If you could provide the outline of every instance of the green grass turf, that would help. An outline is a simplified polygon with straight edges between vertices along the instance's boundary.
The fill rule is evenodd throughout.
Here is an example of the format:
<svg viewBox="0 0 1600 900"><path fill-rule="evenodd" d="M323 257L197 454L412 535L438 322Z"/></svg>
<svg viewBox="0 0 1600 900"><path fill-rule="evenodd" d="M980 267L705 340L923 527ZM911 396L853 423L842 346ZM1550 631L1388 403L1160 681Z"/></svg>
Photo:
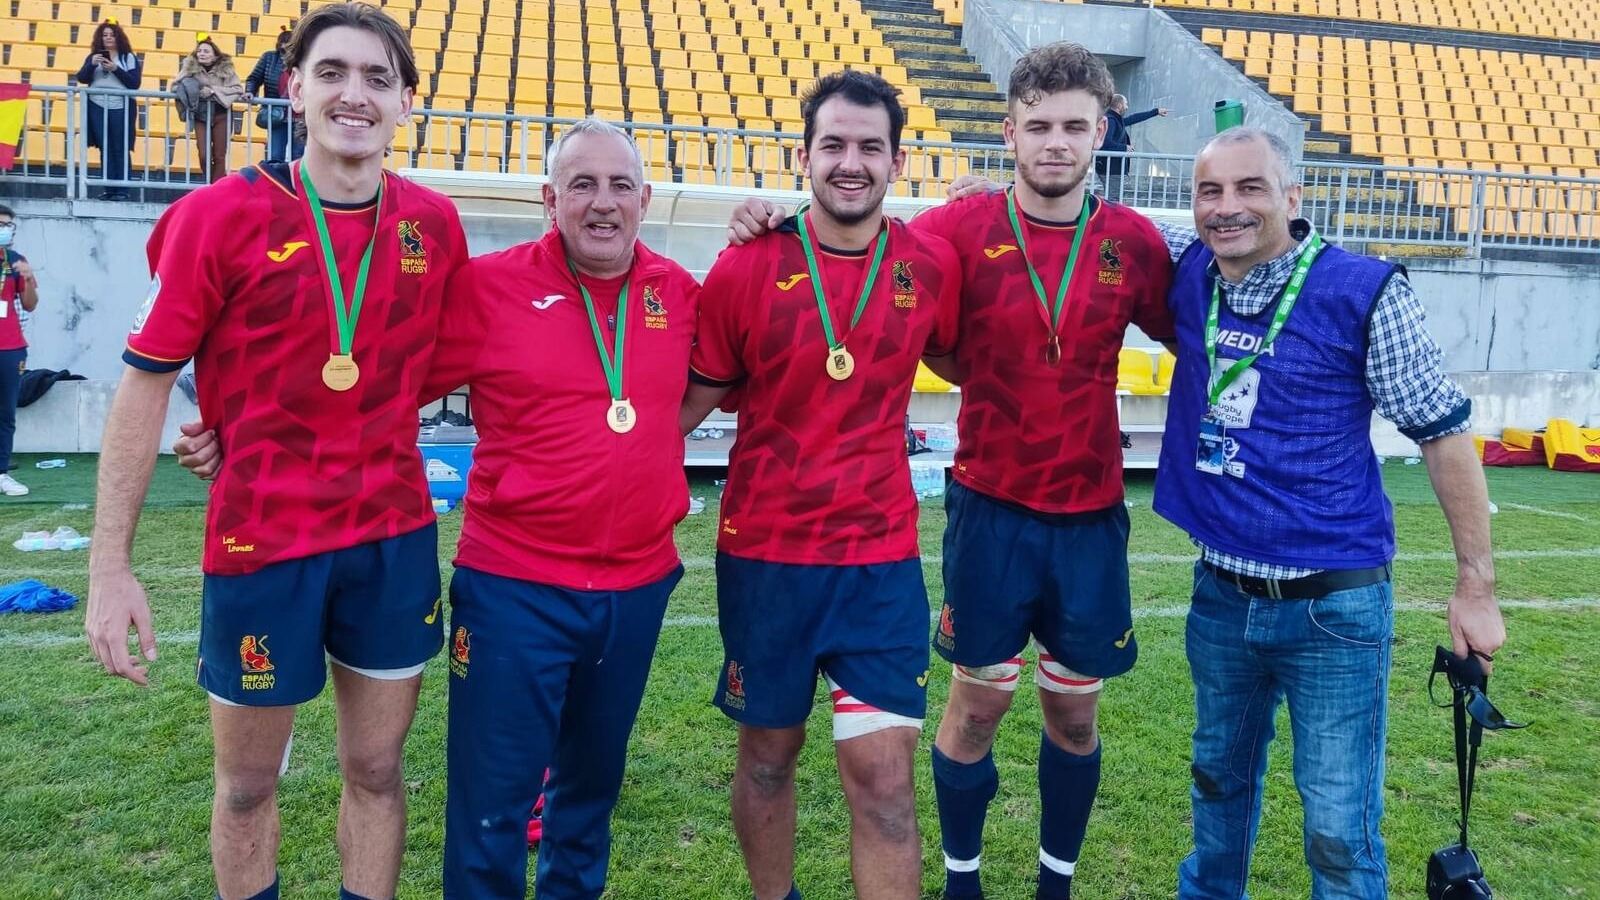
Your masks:
<svg viewBox="0 0 1600 900"><path fill-rule="evenodd" d="M139 689L99 674L81 637L81 611L0 619L0 898L209 897L210 740L202 695L193 683L203 489L165 459L139 531L135 562L152 598L162 646L151 689ZM1528 731L1487 737L1473 829L1499 896L1520 900L1600 896L1600 609L1600 477L1531 470L1490 471L1499 570L1501 597L1548 604L1507 608L1510 643L1498 658L1494 694L1509 715L1536 723ZM1104 696L1105 777L1077 878L1080 897L1167 897L1175 891L1175 867L1188 846L1188 738L1194 713L1181 638L1192 551L1185 537L1150 512L1151 478L1132 474L1133 587L1143 654L1135 672L1112 683ZM618 812L609 898L739 898L749 896L726 808L735 730L708 702L721 656L716 631L703 624L674 624L665 629L632 748L632 760ZM1397 566L1397 638L1392 682L1386 831L1396 896L1420 897L1426 854L1452 839L1455 799L1448 712L1429 707L1424 687L1434 644L1446 638L1442 607L1453 578L1448 535L1422 468L1391 462L1384 468L1405 555ZM338 880L332 828L338 792L331 700L326 694L300 712L291 770L282 785L284 897L332 897ZM1030 898L1036 862L1038 706L1024 695L1003 727L996 754L1003 781L988 822L984 872L991 898ZM30 498L0 500L0 580L36 576L81 595L86 588L84 554L14 552L10 544L22 531L67 524L88 532L92 511L63 506L91 502L95 457L74 455L64 470L35 471L25 455L19 473L35 490ZM849 897L847 817L834 769L827 714L819 706L799 771L799 882L809 899ZM437 897L442 830L445 673L441 659L430 665L406 762L412 814L401 897ZM1309 893L1286 737L1275 744L1252 885L1257 898L1302 898ZM714 503L678 530L689 571L667 614L674 618L712 615L715 486L696 480L692 491ZM926 730L917 772L925 857L923 895L936 897L942 878L926 751L932 728ZM938 554L943 510L927 503L922 526L924 552ZM930 684L930 722L938 722L948 682L948 668L935 665ZM446 556L459 527L459 512L441 521ZM939 603L938 569L930 563L930 595Z"/></svg>

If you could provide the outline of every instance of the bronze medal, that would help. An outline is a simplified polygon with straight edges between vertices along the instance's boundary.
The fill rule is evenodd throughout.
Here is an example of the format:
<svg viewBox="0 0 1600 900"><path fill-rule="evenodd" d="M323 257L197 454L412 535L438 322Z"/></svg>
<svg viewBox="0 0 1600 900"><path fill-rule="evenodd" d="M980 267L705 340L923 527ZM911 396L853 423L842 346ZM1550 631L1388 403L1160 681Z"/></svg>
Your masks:
<svg viewBox="0 0 1600 900"><path fill-rule="evenodd" d="M359 369L351 354L331 354L322 369L322 380L329 389L338 392L348 391L356 385L359 379Z"/></svg>
<svg viewBox="0 0 1600 900"><path fill-rule="evenodd" d="M1047 344L1045 354L1046 362L1051 366L1058 366L1061 359L1061 350L1059 336L1053 334Z"/></svg>

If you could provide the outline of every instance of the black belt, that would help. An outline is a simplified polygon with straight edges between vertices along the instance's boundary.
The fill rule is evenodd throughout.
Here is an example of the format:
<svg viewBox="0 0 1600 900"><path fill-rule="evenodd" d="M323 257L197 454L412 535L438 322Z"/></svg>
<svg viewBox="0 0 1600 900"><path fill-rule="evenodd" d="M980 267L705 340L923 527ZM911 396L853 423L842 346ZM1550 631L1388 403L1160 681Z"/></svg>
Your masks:
<svg viewBox="0 0 1600 900"><path fill-rule="evenodd" d="M1392 575L1392 565L1351 570L1329 570L1298 578L1288 579L1270 579L1238 574L1221 568L1204 560L1202 565L1219 580L1249 594L1272 599L1314 599L1339 591L1363 587L1388 580Z"/></svg>

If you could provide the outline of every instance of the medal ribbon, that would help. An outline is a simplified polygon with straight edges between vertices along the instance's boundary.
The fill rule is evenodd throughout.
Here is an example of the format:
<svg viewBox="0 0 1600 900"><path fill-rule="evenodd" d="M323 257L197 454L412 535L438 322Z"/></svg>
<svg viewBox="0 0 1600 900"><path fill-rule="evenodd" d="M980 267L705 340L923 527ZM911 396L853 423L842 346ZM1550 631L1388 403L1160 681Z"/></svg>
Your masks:
<svg viewBox="0 0 1600 900"><path fill-rule="evenodd" d="M1075 231L1064 273L1055 296L1053 308L1049 303L1044 286L1027 250L1023 225L1019 217L1014 187L1007 190L1007 210L1010 224L1029 276L1053 337L1058 334L1062 310L1075 269L1090 213L1090 196L1086 191L1082 207L1076 223Z"/></svg>
<svg viewBox="0 0 1600 900"><path fill-rule="evenodd" d="M577 284L586 309L595 342L612 400L616 402L623 400L623 364L627 323L627 308L632 276L623 282L618 300L617 319L614 342L614 351L608 355L592 297L582 280L575 265L568 258L567 265Z"/></svg>
<svg viewBox="0 0 1600 900"><path fill-rule="evenodd" d="M1309 236L1306 248L1301 252L1290 280L1275 309L1271 323L1258 351L1234 362L1221 376L1215 376L1217 342L1221 293L1219 276L1213 280L1213 289L1204 334L1208 366L1208 378L1213 379L1209 392L1209 405L1214 408L1222 393L1248 369L1258 357L1272 346L1297 301L1314 260L1325 245L1319 234L1314 232Z"/></svg>
<svg viewBox="0 0 1600 900"><path fill-rule="evenodd" d="M361 311L372 256L382 215L383 178L381 177L375 202L373 231L360 262L353 293L349 298L347 307L343 285L320 197L309 174L303 164L298 167L300 180L304 186L308 205L314 222L322 253L324 275L329 286L336 319L339 353L346 356L351 356L356 327Z"/></svg>
<svg viewBox="0 0 1600 900"><path fill-rule="evenodd" d="M836 338L815 253L806 222L808 214L808 206L797 211L796 218L800 238L807 262L808 269L826 340L830 350L836 350L842 346L849 332ZM854 329L866 307L885 253L889 230L886 220L879 233L871 262L865 273L858 300L850 321L850 332Z"/></svg>

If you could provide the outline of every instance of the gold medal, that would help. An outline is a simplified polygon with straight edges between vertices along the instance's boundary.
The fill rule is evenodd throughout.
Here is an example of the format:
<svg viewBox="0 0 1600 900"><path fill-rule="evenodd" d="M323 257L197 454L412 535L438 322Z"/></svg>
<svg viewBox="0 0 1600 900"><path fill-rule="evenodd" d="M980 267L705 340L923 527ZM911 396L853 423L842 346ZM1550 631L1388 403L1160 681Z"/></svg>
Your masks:
<svg viewBox="0 0 1600 900"><path fill-rule="evenodd" d="M1052 335L1047 345L1045 355L1047 363L1051 366L1058 366L1061 359L1061 349L1058 335Z"/></svg>
<svg viewBox="0 0 1600 900"><path fill-rule="evenodd" d="M356 385L359 379L359 368L350 354L331 354L322 369L322 378L326 386L333 391L340 392L348 391Z"/></svg>
<svg viewBox="0 0 1600 900"><path fill-rule="evenodd" d="M636 423L636 414L630 400L626 398L622 398L613 402L608 409L607 418L607 426L616 433L623 434L632 430Z"/></svg>
<svg viewBox="0 0 1600 900"><path fill-rule="evenodd" d="M841 344L839 347L829 351L826 364L827 374L836 381L844 381L850 378L854 370L854 360L852 354Z"/></svg>

